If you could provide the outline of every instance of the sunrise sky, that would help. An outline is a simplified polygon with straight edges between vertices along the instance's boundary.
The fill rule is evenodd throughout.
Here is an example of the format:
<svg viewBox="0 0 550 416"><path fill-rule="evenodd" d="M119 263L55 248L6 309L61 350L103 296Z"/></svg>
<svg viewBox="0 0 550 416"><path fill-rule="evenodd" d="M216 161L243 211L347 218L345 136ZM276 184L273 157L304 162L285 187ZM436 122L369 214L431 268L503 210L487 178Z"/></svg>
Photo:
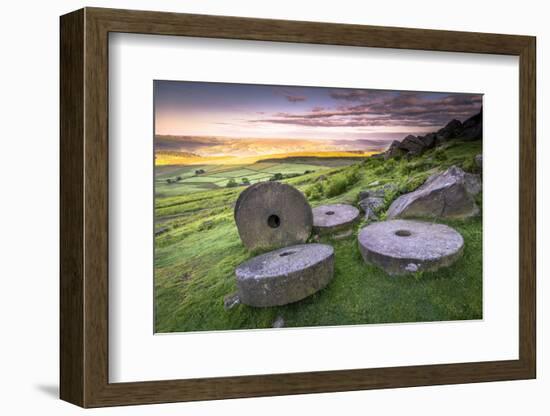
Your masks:
<svg viewBox="0 0 550 416"><path fill-rule="evenodd" d="M408 134L432 132L442 127L453 118L463 121L479 111L482 103L482 94L411 92L378 90L305 87L173 81L154 81L155 133L161 135L212 136L266 138L330 139L399 139Z"/></svg>

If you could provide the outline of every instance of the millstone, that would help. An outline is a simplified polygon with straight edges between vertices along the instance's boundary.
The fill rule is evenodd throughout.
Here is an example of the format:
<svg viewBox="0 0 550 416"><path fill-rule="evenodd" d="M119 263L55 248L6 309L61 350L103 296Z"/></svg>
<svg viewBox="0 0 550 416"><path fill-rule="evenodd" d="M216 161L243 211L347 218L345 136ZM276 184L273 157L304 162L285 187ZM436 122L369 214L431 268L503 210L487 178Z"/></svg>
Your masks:
<svg viewBox="0 0 550 416"><path fill-rule="evenodd" d="M459 258L463 251L464 241L461 235L453 229L445 225L425 222L405 220L392 220L371 224L361 230L358 237L359 247L364 260L381 268L391 275L404 274L419 271L434 271L442 267L449 266Z"/></svg>
<svg viewBox="0 0 550 416"><path fill-rule="evenodd" d="M312 222L312 211L310 206L303 194L292 186L276 182L263 182L251 186L241 193L236 203L234 215L240 237L244 245L249 249L272 249L305 242L311 234Z"/></svg>
<svg viewBox="0 0 550 416"><path fill-rule="evenodd" d="M303 244L283 248L255 257L238 266L235 272L240 302L251 306L262 307L283 305L301 300L315 293L325 287L333 277L334 267L334 251L331 246L322 244Z"/></svg>
<svg viewBox="0 0 550 416"><path fill-rule="evenodd" d="M351 205L344 204L321 205L313 209L313 231L320 235L332 234L333 235L339 235L348 231L359 218L360 214L359 210Z"/></svg>
<svg viewBox="0 0 550 416"><path fill-rule="evenodd" d="M236 221L236 215L239 209L240 204L250 190L256 187L262 183L260 182L255 184L254 184L247 187L240 193L235 203L234 212L234 217Z"/></svg>

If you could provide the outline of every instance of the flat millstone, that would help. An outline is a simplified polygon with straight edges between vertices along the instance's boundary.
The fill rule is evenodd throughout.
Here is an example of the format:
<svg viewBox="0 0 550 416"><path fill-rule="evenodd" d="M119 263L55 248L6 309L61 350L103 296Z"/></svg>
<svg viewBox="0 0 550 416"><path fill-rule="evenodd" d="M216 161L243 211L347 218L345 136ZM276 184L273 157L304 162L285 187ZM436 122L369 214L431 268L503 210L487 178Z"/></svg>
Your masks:
<svg viewBox="0 0 550 416"><path fill-rule="evenodd" d="M393 220L375 223L367 226L361 230L358 236L359 247L365 262L376 265L391 275L397 275L411 273L418 271L434 271L442 267L448 266L455 262L462 254L464 243L463 237L457 231L446 225L418 221L404 220Z"/></svg>
<svg viewBox="0 0 550 416"><path fill-rule="evenodd" d="M297 189L289 185L276 182L263 182L251 186L241 193L236 201L234 215L240 238L245 246L250 250L259 249L272 249L305 242L310 237L313 219L312 210L304 195Z"/></svg>
<svg viewBox="0 0 550 416"><path fill-rule="evenodd" d="M332 204L330 205L324 205L313 208L313 231L319 235L336 234L341 235L343 231L349 230L359 219L360 215L360 211L356 208L350 205L344 204Z"/></svg>
<svg viewBox="0 0 550 416"><path fill-rule="evenodd" d="M334 272L334 249L328 245L315 243L290 246L255 257L238 266L235 271L237 286L240 302L247 305L261 307L284 305L301 300L324 288L332 279Z"/></svg>

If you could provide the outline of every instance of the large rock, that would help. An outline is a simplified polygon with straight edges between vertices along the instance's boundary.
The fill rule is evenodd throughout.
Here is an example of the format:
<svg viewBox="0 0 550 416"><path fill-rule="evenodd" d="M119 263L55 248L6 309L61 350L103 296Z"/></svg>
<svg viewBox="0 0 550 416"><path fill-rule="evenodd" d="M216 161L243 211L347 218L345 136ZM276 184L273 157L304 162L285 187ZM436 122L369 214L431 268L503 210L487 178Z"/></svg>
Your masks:
<svg viewBox="0 0 550 416"><path fill-rule="evenodd" d="M350 205L344 204L331 204L329 205L324 205L313 208L313 231L319 235L329 235L338 236L343 234L352 229L353 226L359 219L360 214L358 209Z"/></svg>
<svg viewBox="0 0 550 416"><path fill-rule="evenodd" d="M240 302L247 305L259 307L276 306L283 305L301 300L324 288L332 279L334 272L334 250L331 246L323 244L304 244L284 248L255 257L238 266L235 272L238 291Z"/></svg>
<svg viewBox="0 0 550 416"><path fill-rule="evenodd" d="M456 119L452 120L436 132L429 133L423 136L407 135L401 142L394 140L385 152L382 153L385 159L401 156L409 157L418 155L429 149L439 146L448 141L459 138L466 140L477 140L482 138L482 109L479 113L462 122Z"/></svg>
<svg viewBox="0 0 550 416"><path fill-rule="evenodd" d="M481 176L478 174L465 173L464 176L464 181L466 189L470 194L474 196L480 193L482 189L482 185Z"/></svg>
<svg viewBox="0 0 550 416"><path fill-rule="evenodd" d="M312 227L313 217L311 208L304 195L297 189L289 185L277 182L263 182L251 186L241 193L235 206L234 215L240 237L244 245L249 249L272 249L305 242L310 236Z"/></svg>
<svg viewBox="0 0 550 416"><path fill-rule="evenodd" d="M399 148L404 151L411 155L418 155L422 153L427 147L423 140L419 137L411 135L407 135L400 144Z"/></svg>
<svg viewBox="0 0 550 416"><path fill-rule="evenodd" d="M482 110L479 113L473 116L466 120L463 124L463 129L460 135L461 138L468 140L476 140L482 138Z"/></svg>
<svg viewBox="0 0 550 416"><path fill-rule="evenodd" d="M383 198L377 197L369 197L362 199L359 203L360 207L364 213L364 220L378 220L378 212L384 207L385 203Z"/></svg>
<svg viewBox="0 0 550 416"><path fill-rule="evenodd" d="M387 194L396 190L397 190L397 186L392 183L388 183L377 189L367 189L359 192L358 197L359 201L358 204L364 213L364 219L367 220L374 221L378 220L378 214L385 204L385 198ZM375 185L379 185L378 181Z"/></svg>
<svg viewBox="0 0 550 416"><path fill-rule="evenodd" d="M435 147L437 135L434 133L430 133L424 136L419 136L419 139L423 142L426 149L430 149L434 147Z"/></svg>
<svg viewBox="0 0 550 416"><path fill-rule="evenodd" d="M425 222L405 220L394 220L375 223L362 229L358 236L359 249L365 262L378 266L391 275L397 275L425 271L434 271L442 267L449 266L459 258L463 251L464 241L461 235L453 229L445 225Z"/></svg>
<svg viewBox="0 0 550 416"><path fill-rule="evenodd" d="M461 122L456 119L452 119L446 126L441 129L437 131L436 136L437 134L437 140L438 144L442 143L451 139L457 138L461 135L463 130L463 126Z"/></svg>
<svg viewBox="0 0 550 416"><path fill-rule="evenodd" d="M359 202L359 206L363 209L364 212L368 207L376 212L384 206L384 198L376 197L368 197L363 199Z"/></svg>
<svg viewBox="0 0 550 416"><path fill-rule="evenodd" d="M393 202L387 212L388 219L397 218L465 218L479 214L479 209L475 202L474 197L481 189L481 182L478 175L468 174L456 166L452 166L443 173L433 175L421 186L413 192L402 195Z"/></svg>
<svg viewBox="0 0 550 416"><path fill-rule="evenodd" d="M401 156L405 153L400 147L400 142L396 140L395 139L384 153L384 158L385 160L396 157Z"/></svg>

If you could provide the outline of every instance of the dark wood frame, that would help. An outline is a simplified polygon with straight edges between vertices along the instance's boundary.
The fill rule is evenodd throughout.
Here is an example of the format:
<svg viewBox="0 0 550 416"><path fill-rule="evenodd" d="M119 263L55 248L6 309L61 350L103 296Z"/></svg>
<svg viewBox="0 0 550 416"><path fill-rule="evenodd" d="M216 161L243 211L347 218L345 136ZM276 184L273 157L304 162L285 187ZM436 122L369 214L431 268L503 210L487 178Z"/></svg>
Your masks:
<svg viewBox="0 0 550 416"><path fill-rule="evenodd" d="M536 93L535 84L536 42L534 37L523 36L320 23L91 8L84 8L61 17L60 61L61 69L60 110L61 147L60 306L60 395L62 399L83 407L90 407L342 391L536 378L536 279L535 272L536 224L535 131ZM117 32L340 45L511 55L519 56L520 74L520 189L519 360L330 371L127 383L109 383L108 374L108 38L109 32Z"/></svg>

